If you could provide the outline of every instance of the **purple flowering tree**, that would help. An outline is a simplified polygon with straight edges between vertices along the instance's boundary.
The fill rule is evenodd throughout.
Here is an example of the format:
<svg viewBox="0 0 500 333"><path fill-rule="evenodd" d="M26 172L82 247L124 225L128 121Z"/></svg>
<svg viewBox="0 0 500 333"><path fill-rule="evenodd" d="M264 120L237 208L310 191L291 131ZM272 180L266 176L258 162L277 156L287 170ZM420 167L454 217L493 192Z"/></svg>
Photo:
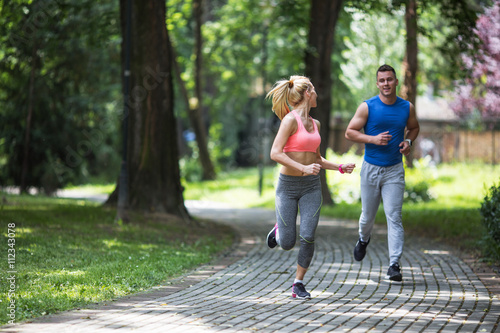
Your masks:
<svg viewBox="0 0 500 333"><path fill-rule="evenodd" d="M500 0L495 0L493 6L486 9L484 13L478 19L475 32L481 43L474 56L463 56L464 68L470 73L465 81L457 86L452 96L452 100L450 106L460 119L466 120L478 114L482 122L488 129L493 130L496 126L500 124Z"/></svg>

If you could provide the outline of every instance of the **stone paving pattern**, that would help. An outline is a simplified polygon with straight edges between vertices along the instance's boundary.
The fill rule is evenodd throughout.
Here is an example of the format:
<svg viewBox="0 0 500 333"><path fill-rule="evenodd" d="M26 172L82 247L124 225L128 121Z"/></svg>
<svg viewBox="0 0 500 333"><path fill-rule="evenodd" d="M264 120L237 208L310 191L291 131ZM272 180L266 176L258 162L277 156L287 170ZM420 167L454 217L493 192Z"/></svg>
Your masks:
<svg viewBox="0 0 500 333"><path fill-rule="evenodd" d="M3 327L2 332L109 332L113 331L156 332L317 332L500 332L500 299L488 290L467 264L438 245L428 245L407 240L402 261L403 282L391 282L385 278L388 266L388 258L385 228L377 226L363 262L354 261L352 253L357 237L357 223L321 217L317 235L315 256L304 281L313 299L304 301L291 298L291 287L295 274L298 245L291 251L266 248L265 237L275 222L274 211L255 209L230 209L213 205L203 206L190 204L189 208L191 215L217 220L234 226L241 235L240 245L211 265L206 265L170 285L166 285L150 292L128 297L92 308L76 310L33 320L32 322Z"/></svg>

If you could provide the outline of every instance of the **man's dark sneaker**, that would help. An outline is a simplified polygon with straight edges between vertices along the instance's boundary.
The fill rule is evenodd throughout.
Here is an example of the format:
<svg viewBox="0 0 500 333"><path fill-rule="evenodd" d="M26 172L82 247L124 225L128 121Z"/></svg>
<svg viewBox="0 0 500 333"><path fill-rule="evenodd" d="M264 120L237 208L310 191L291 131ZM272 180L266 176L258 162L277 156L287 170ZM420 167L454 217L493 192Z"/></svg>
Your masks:
<svg viewBox="0 0 500 333"><path fill-rule="evenodd" d="M276 236L277 228L278 230L278 226L276 223L272 230L268 233L267 238L267 244L269 248L273 248L277 246Z"/></svg>
<svg viewBox="0 0 500 333"><path fill-rule="evenodd" d="M311 297L310 293L306 291L305 286L301 283L294 283L292 287L292 296L293 298L302 299L311 299Z"/></svg>
<svg viewBox="0 0 500 333"><path fill-rule="evenodd" d="M389 268L387 274L387 278L388 278L393 281L402 281L402 275L400 271L400 266L397 264L392 264Z"/></svg>
<svg viewBox="0 0 500 333"><path fill-rule="evenodd" d="M366 254L366 249L368 245L370 240L369 240L366 242L361 241L361 239L359 239L354 249L354 257L356 261L362 261Z"/></svg>

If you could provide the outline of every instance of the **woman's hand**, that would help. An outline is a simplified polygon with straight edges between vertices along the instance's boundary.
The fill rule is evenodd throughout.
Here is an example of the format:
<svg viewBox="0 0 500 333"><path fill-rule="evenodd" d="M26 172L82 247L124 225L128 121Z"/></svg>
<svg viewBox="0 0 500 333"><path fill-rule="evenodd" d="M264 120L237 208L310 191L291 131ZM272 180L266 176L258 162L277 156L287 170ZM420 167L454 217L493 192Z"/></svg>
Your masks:
<svg viewBox="0 0 500 333"><path fill-rule="evenodd" d="M354 163L349 163L345 164L342 164L342 170L346 173L347 173L351 174L356 166Z"/></svg>
<svg viewBox="0 0 500 333"><path fill-rule="evenodd" d="M305 175L317 175L320 171L321 167L320 164L314 163L313 164L307 165L303 167L302 174Z"/></svg>

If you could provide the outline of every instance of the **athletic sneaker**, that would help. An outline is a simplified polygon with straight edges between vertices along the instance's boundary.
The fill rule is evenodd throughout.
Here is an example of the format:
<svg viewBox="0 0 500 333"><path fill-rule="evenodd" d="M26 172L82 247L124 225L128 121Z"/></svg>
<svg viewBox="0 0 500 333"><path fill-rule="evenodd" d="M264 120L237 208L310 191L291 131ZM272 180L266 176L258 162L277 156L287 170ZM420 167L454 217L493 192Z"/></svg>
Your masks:
<svg viewBox="0 0 500 333"><path fill-rule="evenodd" d="M360 239L359 239L354 249L354 257L356 261L362 261L366 254L366 249L370 241L369 239L367 242L360 241L362 240Z"/></svg>
<svg viewBox="0 0 500 333"><path fill-rule="evenodd" d="M300 283L294 283L292 287L292 296L293 298L302 299L311 299L311 297L310 293L306 291L305 287L302 283L298 282Z"/></svg>
<svg viewBox="0 0 500 333"><path fill-rule="evenodd" d="M267 243L268 247L272 249L273 248L277 246L276 235L278 228L277 222L272 230L268 233L267 238Z"/></svg>
<svg viewBox="0 0 500 333"><path fill-rule="evenodd" d="M397 264L392 264L389 268L387 274L387 278L388 278L393 281L402 281L402 275L400 271L400 266Z"/></svg>

